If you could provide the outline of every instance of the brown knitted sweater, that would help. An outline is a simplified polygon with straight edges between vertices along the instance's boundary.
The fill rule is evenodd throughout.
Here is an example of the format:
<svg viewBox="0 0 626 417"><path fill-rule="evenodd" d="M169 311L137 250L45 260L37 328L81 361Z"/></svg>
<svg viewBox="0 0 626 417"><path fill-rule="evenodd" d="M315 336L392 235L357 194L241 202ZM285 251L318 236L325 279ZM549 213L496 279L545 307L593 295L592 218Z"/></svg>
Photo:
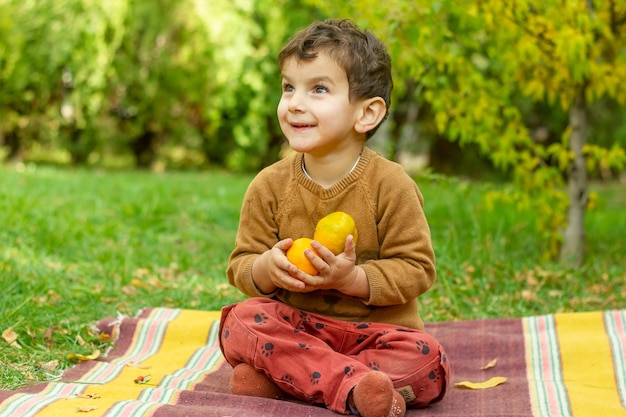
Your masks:
<svg viewBox="0 0 626 417"><path fill-rule="evenodd" d="M296 308L344 320L388 323L422 329L423 323L419 315L416 298L431 286L435 278L435 258L432 246L429 227L423 211L423 198L415 183L399 165L386 159L368 148L364 148L359 162L352 172L330 188L324 189L306 176L302 169L303 154L295 154L264 169L251 182L244 198L235 248L231 255L227 271L228 281L249 296L272 297ZM280 240L287 238L312 237L317 220L334 211L345 211L353 217L358 228L357 263L365 270L370 286L370 298L366 300L344 295L335 290L320 290L308 293L298 293L280 289L269 295L261 294L252 280L252 264L259 255L272 247Z"/></svg>

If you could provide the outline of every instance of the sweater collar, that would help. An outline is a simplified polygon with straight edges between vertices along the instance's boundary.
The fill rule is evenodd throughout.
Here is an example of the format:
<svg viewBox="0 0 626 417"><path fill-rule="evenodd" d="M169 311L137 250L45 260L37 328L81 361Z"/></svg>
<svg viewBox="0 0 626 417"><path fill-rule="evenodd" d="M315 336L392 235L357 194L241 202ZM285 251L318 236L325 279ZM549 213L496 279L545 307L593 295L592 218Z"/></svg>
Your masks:
<svg viewBox="0 0 626 417"><path fill-rule="evenodd" d="M294 159L294 166L293 166L295 177L298 183L313 192L318 193L322 190L322 194L326 194L329 196L336 195L352 183L362 176L372 157L376 155L376 152L367 147L364 147L358 162L348 175L345 176L336 183L327 189L323 189L320 185L308 177L303 169L304 153L297 153Z"/></svg>

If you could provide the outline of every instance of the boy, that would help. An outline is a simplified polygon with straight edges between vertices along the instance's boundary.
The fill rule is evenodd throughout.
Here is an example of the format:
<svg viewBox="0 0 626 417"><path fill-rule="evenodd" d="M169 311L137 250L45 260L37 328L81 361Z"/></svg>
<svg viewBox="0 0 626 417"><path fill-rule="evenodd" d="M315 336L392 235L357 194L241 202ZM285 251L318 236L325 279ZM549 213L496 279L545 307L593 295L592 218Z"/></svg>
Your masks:
<svg viewBox="0 0 626 417"><path fill-rule="evenodd" d="M435 261L421 193L403 169L364 146L388 114L392 86L390 58L381 42L369 31L363 31L348 20L329 20L314 23L300 32L280 51L278 62L282 75L282 95L277 111L280 126L295 154L261 171L251 183L244 198L236 242L227 271L229 282L253 298L223 309L220 340L225 358L234 368L230 387L234 394L281 398L291 397L325 406L339 413L369 417L404 416L407 407L424 407L443 398L449 378L449 366L443 349L433 337L424 333L415 298L431 286L435 278ZM348 236L343 254L335 255L316 241L306 255L320 273L314 277L301 271L288 261L285 254L295 238L312 236L317 220L334 211L345 211L354 218L358 232L358 245Z"/></svg>

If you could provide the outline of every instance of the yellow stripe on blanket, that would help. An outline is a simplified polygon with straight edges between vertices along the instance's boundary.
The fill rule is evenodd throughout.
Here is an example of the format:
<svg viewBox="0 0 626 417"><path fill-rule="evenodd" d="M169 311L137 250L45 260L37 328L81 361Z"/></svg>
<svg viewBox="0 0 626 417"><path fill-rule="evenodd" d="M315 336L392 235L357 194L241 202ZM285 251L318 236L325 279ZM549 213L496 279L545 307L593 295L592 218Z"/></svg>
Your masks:
<svg viewBox="0 0 626 417"><path fill-rule="evenodd" d="M569 395L571 408L573 416L626 416L626 412L621 403L618 393L611 349L605 328L602 312L591 312L593 313L555 314L556 326L561 354L563 379Z"/></svg>
<svg viewBox="0 0 626 417"><path fill-rule="evenodd" d="M102 384L88 384L80 397L66 399L52 403L39 412L36 417L54 417L75 415L78 409L90 410L87 415L91 417L101 417L116 403L122 400L137 399L143 390L152 385L157 386L164 377L183 367L199 347L205 345L209 332L214 321L220 319L220 312L212 311L181 310L179 315L168 324L162 343L157 353L147 358L139 364L143 369L129 366L124 368L112 381ZM152 379L146 384L138 384L133 381L140 375L150 375ZM91 395L97 399L84 398ZM134 335L132 339L136 339L138 335ZM136 333L141 330L138 326ZM89 409L94 406L98 408Z"/></svg>

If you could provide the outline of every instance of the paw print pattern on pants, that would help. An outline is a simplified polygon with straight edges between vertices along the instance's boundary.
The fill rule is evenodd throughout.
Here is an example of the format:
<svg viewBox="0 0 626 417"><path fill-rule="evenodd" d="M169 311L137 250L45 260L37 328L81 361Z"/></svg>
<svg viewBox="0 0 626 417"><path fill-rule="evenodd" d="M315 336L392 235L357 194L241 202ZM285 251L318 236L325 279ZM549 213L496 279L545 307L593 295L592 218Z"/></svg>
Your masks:
<svg viewBox="0 0 626 417"><path fill-rule="evenodd" d="M312 385L316 385L320 382L321 374L320 372L314 371L310 376Z"/></svg>
<svg viewBox="0 0 626 417"><path fill-rule="evenodd" d="M261 353L266 357L267 357L271 356L274 352L273 353L274 346L273 344L268 342L269 343L264 344L262 348Z"/></svg>
<svg viewBox="0 0 626 417"><path fill-rule="evenodd" d="M441 376L441 372L439 369L435 369L430 372L428 376L431 381L435 382L439 381Z"/></svg>
<svg viewBox="0 0 626 417"><path fill-rule="evenodd" d="M292 377L289 375L285 375L281 377L281 381L291 385L293 385L294 382Z"/></svg>
<svg viewBox="0 0 626 417"><path fill-rule="evenodd" d="M430 347L428 346L428 342L421 340L416 342L417 350L421 352L422 354L426 355L430 353Z"/></svg>
<svg viewBox="0 0 626 417"><path fill-rule="evenodd" d="M262 325L267 323L268 319L268 316L263 312L255 314L254 319L255 323Z"/></svg>

